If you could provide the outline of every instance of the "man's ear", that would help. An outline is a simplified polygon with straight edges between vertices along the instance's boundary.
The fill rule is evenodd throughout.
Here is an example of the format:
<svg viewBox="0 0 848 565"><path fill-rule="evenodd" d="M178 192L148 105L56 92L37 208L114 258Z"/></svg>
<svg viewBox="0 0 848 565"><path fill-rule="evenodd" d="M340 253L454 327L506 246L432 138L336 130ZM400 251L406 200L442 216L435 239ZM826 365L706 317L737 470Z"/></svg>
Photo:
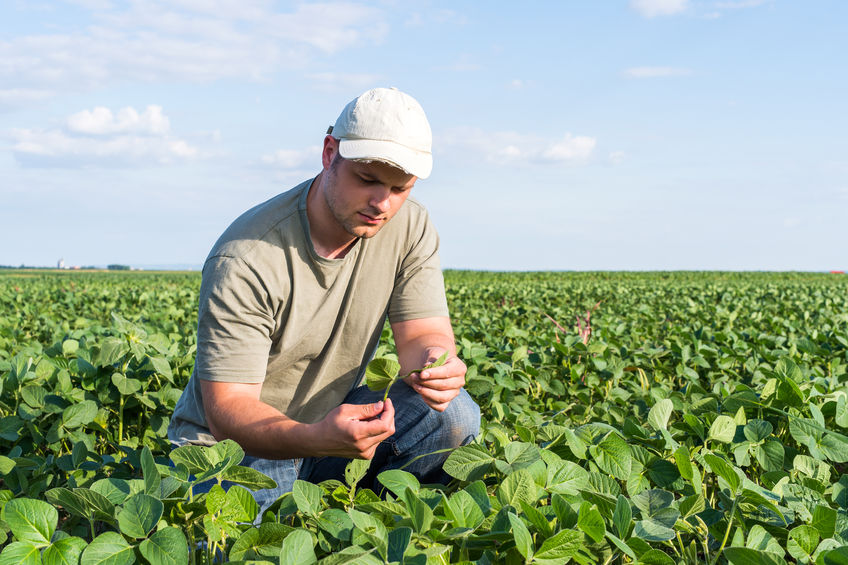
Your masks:
<svg viewBox="0 0 848 565"><path fill-rule="evenodd" d="M324 139L322 154L322 163L324 170L328 170L338 151L339 141L330 135L326 135Z"/></svg>

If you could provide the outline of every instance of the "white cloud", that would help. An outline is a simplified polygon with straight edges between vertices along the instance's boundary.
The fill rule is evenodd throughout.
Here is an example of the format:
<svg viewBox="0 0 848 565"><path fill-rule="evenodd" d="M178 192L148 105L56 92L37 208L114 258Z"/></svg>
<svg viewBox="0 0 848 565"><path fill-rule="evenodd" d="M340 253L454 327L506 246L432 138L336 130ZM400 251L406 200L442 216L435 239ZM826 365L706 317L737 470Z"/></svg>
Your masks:
<svg viewBox="0 0 848 565"><path fill-rule="evenodd" d="M630 78L654 78L661 77L684 76L692 75L691 69L668 67L635 67L624 70L624 75Z"/></svg>
<svg viewBox="0 0 848 565"><path fill-rule="evenodd" d="M97 107L90 111L84 110L69 117L67 121L68 130L74 133L97 135L104 135L122 133L131 133L161 135L167 134L170 128L170 120L163 114L161 106L148 106L141 114L131 107L127 107L120 110L114 115L110 109L103 107Z"/></svg>
<svg viewBox="0 0 848 565"><path fill-rule="evenodd" d="M509 84L509 88L516 90L523 89L526 85L526 83L520 79L513 79Z"/></svg>
<svg viewBox="0 0 848 565"><path fill-rule="evenodd" d="M609 154L608 158L611 164L616 165L622 163L626 158L626 154L622 151L614 151Z"/></svg>
<svg viewBox="0 0 848 565"><path fill-rule="evenodd" d="M115 113L104 106L78 112L67 118L65 129L11 129L12 151L18 161L29 166L56 166L63 167L167 164L201 157L201 152L187 141L170 135L170 122L160 106L148 106L142 113L130 107L124 108Z"/></svg>
<svg viewBox="0 0 848 565"><path fill-rule="evenodd" d="M317 145L297 150L285 149L278 150L273 153L264 155L261 158L262 163L268 165L285 169L302 169L311 165L320 166L320 162L322 147Z"/></svg>
<svg viewBox="0 0 848 565"><path fill-rule="evenodd" d="M630 0L630 7L636 11L641 15L648 18L652 18L658 16L665 16L672 15L683 12L687 8L688 0Z"/></svg>
<svg viewBox="0 0 848 565"><path fill-rule="evenodd" d="M191 0L131 2L114 5L94 0L81 0L92 10L91 22L82 17L76 27L63 23L62 32L25 35L0 41L0 83L16 86L15 90L0 91L0 105L11 99L32 97L37 93L82 91L126 80L139 81L173 80L203 82L226 78L260 80L280 70L309 68L319 57L364 45L379 44L388 31L385 13L377 8L350 2L301 3L285 12L266 0Z"/></svg>
<svg viewBox="0 0 848 565"><path fill-rule="evenodd" d="M434 146L453 153L456 148L465 153L472 153L480 155L489 162L500 164L583 164L591 158L597 143L596 137L578 136L568 133L558 139L548 139L534 135L523 134L516 132L485 132L477 128L455 128L437 137Z"/></svg>
<svg viewBox="0 0 848 565"><path fill-rule="evenodd" d="M572 136L569 132L563 139L543 151L541 155L544 159L551 161L566 162L578 162L585 161L591 156L596 144L596 139L591 137L583 136Z"/></svg>
<svg viewBox="0 0 848 565"><path fill-rule="evenodd" d="M13 88L9 89L0 90L0 107L5 106L13 106L22 105L46 99L54 95L54 92L49 90L30 88Z"/></svg>
<svg viewBox="0 0 848 565"><path fill-rule="evenodd" d="M800 218L794 217L788 217L783 219L783 226L786 228L791 229L799 226L802 222Z"/></svg>
<svg viewBox="0 0 848 565"><path fill-rule="evenodd" d="M715 6L719 9L740 9L756 7L771 3L771 0L739 0L737 1L733 1L717 2Z"/></svg>

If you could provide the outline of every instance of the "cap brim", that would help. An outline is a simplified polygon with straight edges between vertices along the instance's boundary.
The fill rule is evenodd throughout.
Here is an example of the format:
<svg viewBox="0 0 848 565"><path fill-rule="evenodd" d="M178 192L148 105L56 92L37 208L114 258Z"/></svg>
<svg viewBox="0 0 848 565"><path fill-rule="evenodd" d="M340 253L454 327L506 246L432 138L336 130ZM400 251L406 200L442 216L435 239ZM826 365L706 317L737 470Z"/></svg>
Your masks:
<svg viewBox="0 0 848 565"><path fill-rule="evenodd" d="M408 147L389 141L385 141L365 139L341 139L339 145L339 152L343 158L355 160L359 159L380 161L400 169L420 179L426 179L432 171L432 153L417 151Z"/></svg>

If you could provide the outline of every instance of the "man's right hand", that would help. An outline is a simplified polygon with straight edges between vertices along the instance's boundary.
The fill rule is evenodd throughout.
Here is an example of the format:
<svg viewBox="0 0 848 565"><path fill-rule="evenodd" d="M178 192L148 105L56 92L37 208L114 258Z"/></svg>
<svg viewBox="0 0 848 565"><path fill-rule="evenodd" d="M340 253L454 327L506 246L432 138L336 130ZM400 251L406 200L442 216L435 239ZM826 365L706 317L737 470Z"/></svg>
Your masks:
<svg viewBox="0 0 848 565"><path fill-rule="evenodd" d="M343 404L335 408L322 420L315 425L315 450L324 455L348 458L371 459L380 443L395 433L394 418L394 409L390 398L384 402L380 401L375 403L362 405Z"/></svg>

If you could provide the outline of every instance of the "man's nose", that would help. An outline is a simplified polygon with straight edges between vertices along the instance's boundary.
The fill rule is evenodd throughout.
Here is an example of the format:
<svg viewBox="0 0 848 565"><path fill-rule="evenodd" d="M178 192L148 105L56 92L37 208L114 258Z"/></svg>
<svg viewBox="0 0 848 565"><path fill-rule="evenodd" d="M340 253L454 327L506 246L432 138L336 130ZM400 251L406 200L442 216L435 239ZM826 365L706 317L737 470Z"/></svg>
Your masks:
<svg viewBox="0 0 848 565"><path fill-rule="evenodd" d="M387 212L390 208L390 201L389 197L392 191L386 187L379 187L372 196L370 203L369 201L370 206L381 213Z"/></svg>

